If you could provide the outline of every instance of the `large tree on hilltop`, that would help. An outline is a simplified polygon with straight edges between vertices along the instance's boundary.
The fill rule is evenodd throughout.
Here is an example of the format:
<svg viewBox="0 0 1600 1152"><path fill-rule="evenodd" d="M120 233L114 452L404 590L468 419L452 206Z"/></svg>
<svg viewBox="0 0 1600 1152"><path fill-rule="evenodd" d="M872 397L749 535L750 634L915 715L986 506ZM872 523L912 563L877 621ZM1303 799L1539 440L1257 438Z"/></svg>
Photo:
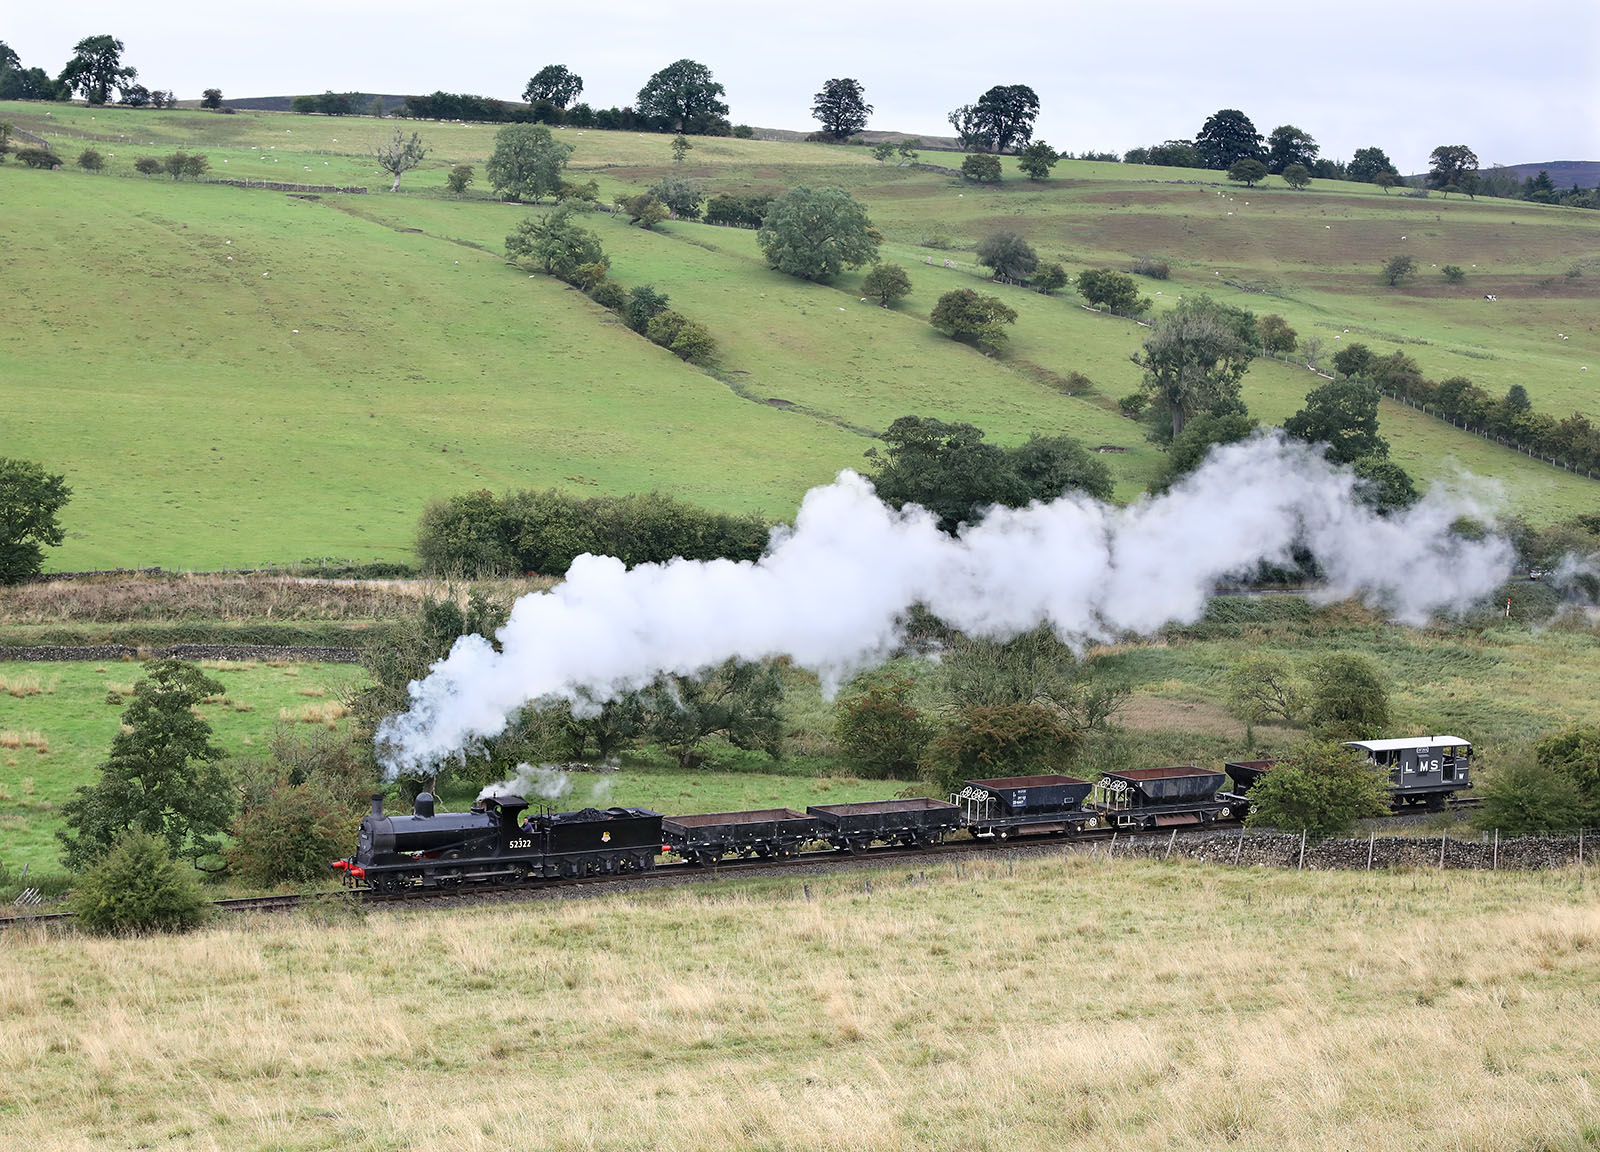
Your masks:
<svg viewBox="0 0 1600 1152"><path fill-rule="evenodd" d="M821 91L815 94L811 114L835 140L844 141L864 129L874 108L864 102L864 93L861 84L853 78L827 79Z"/></svg>
<svg viewBox="0 0 1600 1152"><path fill-rule="evenodd" d="M583 79L563 65L553 64L544 67L530 79L523 93L523 99L530 104L540 101L545 101L557 108L564 109L583 92Z"/></svg>
<svg viewBox="0 0 1600 1152"><path fill-rule="evenodd" d="M57 81L78 93L91 105L101 105L108 102L110 89L131 83L137 75L137 69L121 65L121 55L124 49L123 42L109 35L101 35L83 38L74 47L74 54L64 67Z"/></svg>
<svg viewBox="0 0 1600 1152"><path fill-rule="evenodd" d="M686 58L677 61L653 75L637 95L636 111L641 115L679 132L705 134L728 113L728 106L719 99L724 93L723 85L713 80L711 71L704 65Z"/></svg>
<svg viewBox="0 0 1600 1152"><path fill-rule="evenodd" d="M1321 148L1309 134L1292 125L1283 125L1274 129L1267 138L1268 152L1266 163L1270 173L1280 175L1291 166L1298 164L1309 170L1315 166Z"/></svg>
<svg viewBox="0 0 1600 1152"><path fill-rule="evenodd" d="M1476 153L1466 145L1437 146L1430 155L1430 169L1426 177L1429 187L1441 189L1453 186L1460 187L1469 173L1475 174L1479 163Z"/></svg>
<svg viewBox="0 0 1600 1152"><path fill-rule="evenodd" d="M1265 151L1262 146L1262 138L1248 117L1237 109L1222 109L1208 118L1194 141L1194 145L1204 165L1211 169L1226 170L1240 159L1253 159L1265 162Z"/></svg>
<svg viewBox="0 0 1600 1152"><path fill-rule="evenodd" d="M1039 112L1039 98L1031 87L1019 84L994 86L983 94L974 107L982 127L983 134L992 144L995 151L1001 152L1028 144L1031 139L1034 122Z"/></svg>
<svg viewBox="0 0 1600 1152"><path fill-rule="evenodd" d="M1375 146L1356 150L1346 170L1347 178L1352 181L1373 183L1380 173L1396 171L1394 164L1382 149Z"/></svg>

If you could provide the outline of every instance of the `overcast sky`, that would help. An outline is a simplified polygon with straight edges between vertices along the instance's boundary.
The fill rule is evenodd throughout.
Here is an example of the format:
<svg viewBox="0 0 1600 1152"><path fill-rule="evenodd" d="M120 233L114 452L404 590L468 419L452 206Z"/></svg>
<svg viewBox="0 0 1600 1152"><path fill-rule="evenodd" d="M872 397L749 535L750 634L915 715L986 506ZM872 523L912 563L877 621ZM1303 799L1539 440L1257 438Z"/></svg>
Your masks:
<svg viewBox="0 0 1600 1152"><path fill-rule="evenodd" d="M620 0L598 3L479 0L456 6L431 0L280 0L256 5L178 0L146 5L78 0L9 6L0 33L28 66L59 72L79 38L116 35L143 83L192 100L214 85L231 98L345 90L405 94L441 89L517 99L531 74L547 63L563 63L585 79L584 99L596 107L629 104L651 73L684 56L706 64L724 86L734 123L811 130L810 98L829 77L854 77L876 108L870 128L948 136L946 113L996 84L1027 83L1042 99L1035 135L1063 151L1118 150L1196 134L1206 116L1220 108L1241 108L1263 134L1286 122L1313 134L1326 156L1347 159L1359 147L1381 146L1404 172L1420 172L1437 144L1468 144L1485 164L1600 159L1600 3L1595 0L1234 0L1226 5L1158 0L1090 4L1053 0L978 3L816 0L777 6Z"/></svg>

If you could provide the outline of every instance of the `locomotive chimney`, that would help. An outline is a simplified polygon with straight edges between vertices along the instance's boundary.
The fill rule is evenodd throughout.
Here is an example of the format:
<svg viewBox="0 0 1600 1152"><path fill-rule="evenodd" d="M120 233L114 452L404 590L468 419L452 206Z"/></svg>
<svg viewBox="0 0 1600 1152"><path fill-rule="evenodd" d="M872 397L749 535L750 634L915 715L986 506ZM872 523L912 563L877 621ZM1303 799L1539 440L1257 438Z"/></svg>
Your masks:
<svg viewBox="0 0 1600 1152"><path fill-rule="evenodd" d="M383 798L381 793L371 794L371 816L375 819L383 817Z"/></svg>

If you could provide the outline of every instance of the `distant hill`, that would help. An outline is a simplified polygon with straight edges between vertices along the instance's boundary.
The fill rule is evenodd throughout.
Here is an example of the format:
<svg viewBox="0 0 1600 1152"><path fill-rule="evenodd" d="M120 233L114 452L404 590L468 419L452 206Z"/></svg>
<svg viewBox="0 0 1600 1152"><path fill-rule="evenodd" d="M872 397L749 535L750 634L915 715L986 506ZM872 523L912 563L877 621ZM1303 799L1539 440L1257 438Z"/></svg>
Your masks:
<svg viewBox="0 0 1600 1152"><path fill-rule="evenodd" d="M223 102L224 107L245 111L262 111L289 112L294 95L281 95L235 99L226 97ZM355 93L355 104L363 112L367 111L374 100L381 100L385 114L403 106L406 99L405 95Z"/></svg>
<svg viewBox="0 0 1600 1152"><path fill-rule="evenodd" d="M1536 176L1541 170L1547 172L1557 189L1569 189L1575 185L1586 190L1600 185L1600 161L1571 161L1563 160L1538 163L1528 163L1499 166L1515 172L1523 180Z"/></svg>

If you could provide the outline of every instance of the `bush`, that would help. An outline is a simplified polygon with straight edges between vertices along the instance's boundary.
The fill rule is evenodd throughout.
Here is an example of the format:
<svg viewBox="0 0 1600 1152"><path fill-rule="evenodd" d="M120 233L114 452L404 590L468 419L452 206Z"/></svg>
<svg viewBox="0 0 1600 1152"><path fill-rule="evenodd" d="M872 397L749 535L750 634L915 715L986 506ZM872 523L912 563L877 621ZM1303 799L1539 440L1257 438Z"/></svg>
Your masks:
<svg viewBox="0 0 1600 1152"><path fill-rule="evenodd" d="M1130 270L1132 273L1163 281L1167 280L1170 275L1170 266L1168 262L1146 258L1133 260Z"/></svg>
<svg viewBox="0 0 1600 1152"><path fill-rule="evenodd" d="M1407 254L1399 254L1390 258L1385 264L1381 272L1381 277L1386 285L1392 287L1397 287L1413 275L1416 268L1416 263L1413 257Z"/></svg>
<svg viewBox="0 0 1600 1152"><path fill-rule="evenodd" d="M628 291L615 281L608 279L602 279L590 288L588 294L597 303L613 312L621 312L628 306Z"/></svg>
<svg viewBox="0 0 1600 1152"><path fill-rule="evenodd" d="M665 309L651 318L646 327L645 334L652 342L664 347L669 347L685 324L689 323L688 319L680 313L671 309Z"/></svg>
<svg viewBox="0 0 1600 1152"><path fill-rule="evenodd" d="M17 149L16 155L19 161L31 168L40 169L53 169L61 165L62 161L60 157L48 149L39 147Z"/></svg>
<svg viewBox="0 0 1600 1152"><path fill-rule="evenodd" d="M1459 284L1463 282L1465 278L1465 272L1460 266L1452 264L1447 264L1440 269L1441 273L1449 284Z"/></svg>
<svg viewBox="0 0 1600 1152"><path fill-rule="evenodd" d="M104 158L100 152L92 148L86 148L79 155L77 159L78 166L87 172L100 172L104 166Z"/></svg>
<svg viewBox="0 0 1600 1152"><path fill-rule="evenodd" d="M502 505L490 491L481 491L429 502L421 517L415 546L422 569L429 574L487 576L516 572L516 562L507 539Z"/></svg>
<svg viewBox="0 0 1600 1152"><path fill-rule="evenodd" d="M1275 720L1294 725L1305 704L1304 688L1294 675L1288 659L1280 655L1262 654L1246 658L1231 670L1228 676L1228 707L1231 712L1252 724Z"/></svg>
<svg viewBox="0 0 1600 1152"><path fill-rule="evenodd" d="M148 177L162 171L163 167L162 163L158 158L147 156L142 156L135 159L134 166L137 172Z"/></svg>
<svg viewBox="0 0 1600 1152"><path fill-rule="evenodd" d="M1002 166L998 157L986 154L979 154L966 156L961 165L961 173L965 179L978 183L1000 183L1002 178Z"/></svg>
<svg viewBox="0 0 1600 1152"><path fill-rule="evenodd" d="M754 193L740 196L724 192L709 201L705 208L704 219L707 224L751 228L759 228L767 210L774 200L773 194L765 193Z"/></svg>
<svg viewBox="0 0 1600 1152"><path fill-rule="evenodd" d="M890 263L880 263L872 268L863 279L862 290L868 298L877 301L883 308L891 307L911 292L911 285L908 274L901 265Z"/></svg>
<svg viewBox="0 0 1600 1152"><path fill-rule="evenodd" d="M272 791L263 803L242 813L233 827L234 844L227 854L231 870L247 884L260 887L325 879L329 874L329 863L347 852L354 839L354 830L359 818L344 811L320 789L307 785L285 785Z"/></svg>
<svg viewBox="0 0 1600 1152"><path fill-rule="evenodd" d="M1032 279L1032 286L1041 293L1048 295L1068 284L1069 278L1065 269L1059 262L1047 261L1039 264Z"/></svg>
<svg viewBox="0 0 1600 1152"><path fill-rule="evenodd" d="M1544 739L1534 748L1538 765L1560 772L1573 782L1580 798L1587 808L1587 818L1600 822L1600 725L1586 724L1567 729Z"/></svg>
<svg viewBox="0 0 1600 1152"><path fill-rule="evenodd" d="M1106 269L1086 269L1078 275L1077 286L1080 294L1092 307L1104 309L1118 315L1133 316L1141 314L1150 307L1150 299L1139 297L1137 284L1131 276Z"/></svg>
<svg viewBox="0 0 1600 1152"><path fill-rule="evenodd" d="M933 726L911 700L916 685L912 676L891 672L882 672L858 681L852 694L841 697L835 706L835 723L838 740L846 755L861 767L863 775L872 778L909 778L913 776L934 732Z"/></svg>
<svg viewBox="0 0 1600 1152"><path fill-rule="evenodd" d="M1330 742L1304 744L1280 760L1250 791L1251 811L1246 822L1252 826L1268 826L1287 831L1303 830L1317 837L1348 834L1357 819L1386 815L1390 810L1388 773L1367 764L1360 754Z"/></svg>
<svg viewBox="0 0 1600 1152"><path fill-rule="evenodd" d="M995 297L980 294L970 289L956 289L940 296L930 317L932 326L948 333L957 340L972 343L986 352L997 350L1008 339L1002 325L1015 322L1017 313Z"/></svg>
<svg viewBox="0 0 1600 1152"><path fill-rule="evenodd" d="M958 710L947 727L929 745L922 764L923 776L941 793L954 793L969 779L1059 773L1067 767L1082 745L1083 734L1069 726L1056 710L1042 704L1016 703L995 705L968 705Z"/></svg>
<svg viewBox="0 0 1600 1152"><path fill-rule="evenodd" d="M1523 757L1500 764L1478 788L1483 807L1474 815L1473 824L1483 831L1498 830L1506 834L1539 833L1571 830L1586 823L1585 804L1572 777L1552 765Z"/></svg>
<svg viewBox="0 0 1600 1152"><path fill-rule="evenodd" d="M152 931L184 931L202 923L209 909L192 871L182 869L174 862L161 841L139 830L123 834L97 865L84 874L73 891L68 905L81 927L95 934L127 934Z"/></svg>
<svg viewBox="0 0 1600 1152"><path fill-rule="evenodd" d="M1038 259L1034 250L1022 236L1010 230L1001 230L987 236L979 243L976 254L978 262L992 270L994 279L1009 282L1025 282L1038 266Z"/></svg>
<svg viewBox="0 0 1600 1152"><path fill-rule="evenodd" d="M1330 736L1338 735L1346 739L1371 738L1390 722L1389 693L1381 669L1371 657L1357 653L1332 653L1315 659L1310 668L1310 723Z"/></svg>

